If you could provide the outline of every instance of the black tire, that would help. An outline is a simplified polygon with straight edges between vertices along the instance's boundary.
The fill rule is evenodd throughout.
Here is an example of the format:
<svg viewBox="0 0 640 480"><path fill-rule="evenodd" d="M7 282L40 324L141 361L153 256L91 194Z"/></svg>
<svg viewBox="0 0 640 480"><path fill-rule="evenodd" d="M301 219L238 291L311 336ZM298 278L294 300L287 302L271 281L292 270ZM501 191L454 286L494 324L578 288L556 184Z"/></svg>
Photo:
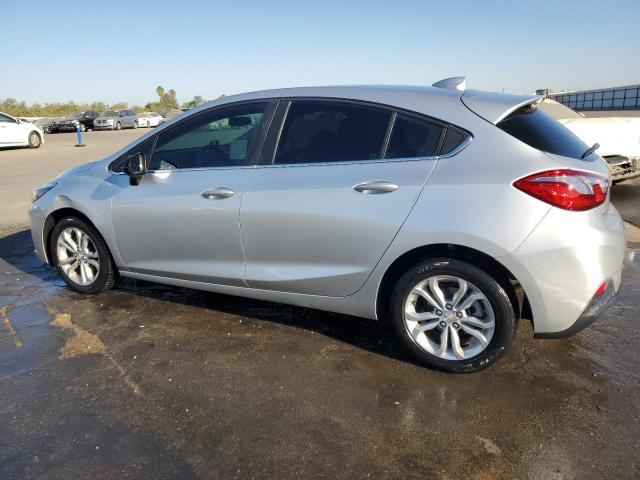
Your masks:
<svg viewBox="0 0 640 480"><path fill-rule="evenodd" d="M39 133L35 131L33 131L29 133L28 142L30 148L38 148L41 146L42 142L42 138L41 138Z"/></svg>
<svg viewBox="0 0 640 480"><path fill-rule="evenodd" d="M133 128L136 129L138 128L138 122L136 121L134 121Z"/></svg>
<svg viewBox="0 0 640 480"><path fill-rule="evenodd" d="M121 130L121 126L120 122L116 122L115 129L116 130Z"/></svg>
<svg viewBox="0 0 640 480"><path fill-rule="evenodd" d="M50 236L50 250L53 262L58 272L70 288L79 293L89 294L93 294L108 290L114 286L117 273L110 253L106 244L97 230L91 225L85 221L75 217L70 216L62 219L54 226ZM89 236L98 254L99 271L94 281L88 285L82 285L73 281L65 272L61 266L58 257L57 241L60 235L63 231L70 227L77 228Z"/></svg>
<svg viewBox="0 0 640 480"><path fill-rule="evenodd" d="M503 287L504 281L500 282L484 271L468 263L459 260L446 258L430 258L424 260L406 272L397 282L392 294L389 314L394 333L401 344L420 362L430 368L452 373L475 372L488 367L505 353L512 343L516 327L517 317L507 293ZM456 277L471 283L479 289L489 302L493 311L495 322L493 336L484 350L475 356L467 359L453 360L440 358L419 346L413 339L405 324L405 303L412 289L422 281L435 275L446 275Z"/></svg>

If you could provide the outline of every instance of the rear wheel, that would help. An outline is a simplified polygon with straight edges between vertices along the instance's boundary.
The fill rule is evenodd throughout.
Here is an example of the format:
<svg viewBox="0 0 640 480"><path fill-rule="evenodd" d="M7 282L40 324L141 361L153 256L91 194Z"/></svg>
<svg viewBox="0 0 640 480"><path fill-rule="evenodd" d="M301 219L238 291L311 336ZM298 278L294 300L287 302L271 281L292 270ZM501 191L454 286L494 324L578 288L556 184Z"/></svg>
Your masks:
<svg viewBox="0 0 640 480"><path fill-rule="evenodd" d="M458 260L445 258L434 258L425 260L408 271L397 282L391 301L391 320L397 338L416 358L429 367L448 372L469 372L481 370L494 362L505 352L512 342L515 330L516 316L508 295L499 282L487 273L472 265Z"/></svg>
<svg viewBox="0 0 640 480"><path fill-rule="evenodd" d="M138 121L134 121L133 126L134 129L137 129L138 127Z"/></svg>
<svg viewBox="0 0 640 480"><path fill-rule="evenodd" d="M69 287L80 293L97 293L112 288L115 281L115 271L109 251L103 239L93 227L81 219L73 217L65 217L54 226L50 240L50 250L56 268Z"/></svg>
<svg viewBox="0 0 640 480"><path fill-rule="evenodd" d="M41 146L42 140L38 132L32 131L29 135L28 139L28 143L30 148L38 148Z"/></svg>

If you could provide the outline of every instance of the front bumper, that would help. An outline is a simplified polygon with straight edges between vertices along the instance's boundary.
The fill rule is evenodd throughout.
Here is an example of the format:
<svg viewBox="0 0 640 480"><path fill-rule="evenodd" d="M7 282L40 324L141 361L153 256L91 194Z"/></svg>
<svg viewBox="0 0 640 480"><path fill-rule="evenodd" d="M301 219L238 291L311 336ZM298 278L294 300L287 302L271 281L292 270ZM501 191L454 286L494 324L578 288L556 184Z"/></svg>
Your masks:
<svg viewBox="0 0 640 480"><path fill-rule="evenodd" d="M640 160L636 158L630 158L623 156L616 156L614 157L607 157L606 160L610 168L612 181L617 182L640 177Z"/></svg>
<svg viewBox="0 0 640 480"><path fill-rule="evenodd" d="M113 124L98 124L94 123L93 129L96 130L113 130L115 127L115 123Z"/></svg>
<svg viewBox="0 0 640 480"><path fill-rule="evenodd" d="M29 212L31 227L31 235L34 246L34 250L38 258L45 263L49 263L49 259L47 258L45 244L46 239L44 237L46 217L44 213L38 205L38 201L31 205Z"/></svg>

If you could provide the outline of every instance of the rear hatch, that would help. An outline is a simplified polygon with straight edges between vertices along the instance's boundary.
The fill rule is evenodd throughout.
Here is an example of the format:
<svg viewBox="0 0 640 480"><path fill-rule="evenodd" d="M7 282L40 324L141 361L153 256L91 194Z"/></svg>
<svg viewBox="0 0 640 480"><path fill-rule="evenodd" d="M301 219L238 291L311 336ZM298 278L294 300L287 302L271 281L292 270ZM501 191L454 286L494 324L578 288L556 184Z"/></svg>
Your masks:
<svg viewBox="0 0 640 480"><path fill-rule="evenodd" d="M461 99L465 106L478 115L520 141L547 154L564 167L579 170L585 170L610 178L610 171L606 163L595 151L585 155L591 145L587 145L564 125L536 106L544 97L535 96L509 95L471 90L464 93Z"/></svg>

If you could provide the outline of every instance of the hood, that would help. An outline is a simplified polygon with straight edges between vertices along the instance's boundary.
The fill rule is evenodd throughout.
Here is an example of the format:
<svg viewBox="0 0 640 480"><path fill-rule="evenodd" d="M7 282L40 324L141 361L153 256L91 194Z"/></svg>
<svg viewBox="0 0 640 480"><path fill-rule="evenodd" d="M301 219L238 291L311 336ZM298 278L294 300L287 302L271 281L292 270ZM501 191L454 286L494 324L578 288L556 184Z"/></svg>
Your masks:
<svg viewBox="0 0 640 480"><path fill-rule="evenodd" d="M640 127L634 118L616 117L607 117L599 118L587 117L585 118L558 120L562 123L588 145L599 143L600 147L597 152L602 156L608 156L619 155L629 157L640 157Z"/></svg>
<svg viewBox="0 0 640 480"><path fill-rule="evenodd" d="M473 112L491 123L496 124L518 109L524 106L541 101L543 96L531 96L506 94L476 90L466 90L461 98L462 103Z"/></svg>
<svg viewBox="0 0 640 480"><path fill-rule="evenodd" d="M53 179L54 181L61 178L73 176L79 174L88 170L97 162L93 161L87 163L76 166L63 172Z"/></svg>

